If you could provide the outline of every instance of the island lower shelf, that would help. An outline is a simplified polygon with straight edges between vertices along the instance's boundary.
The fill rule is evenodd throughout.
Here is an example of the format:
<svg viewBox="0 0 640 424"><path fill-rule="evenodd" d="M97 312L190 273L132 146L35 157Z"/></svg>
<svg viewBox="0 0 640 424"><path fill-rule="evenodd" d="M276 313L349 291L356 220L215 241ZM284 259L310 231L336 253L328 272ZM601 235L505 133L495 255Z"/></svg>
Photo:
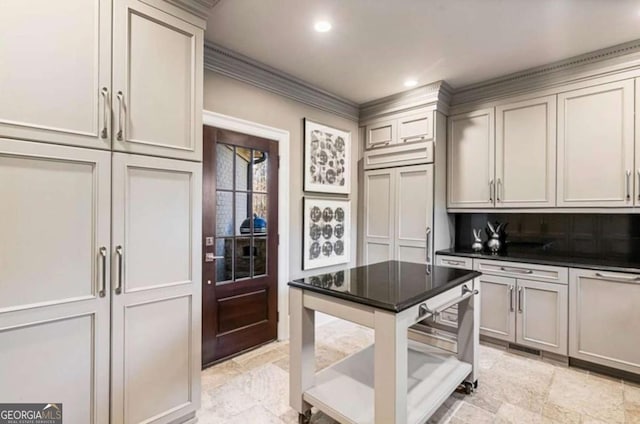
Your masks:
<svg viewBox="0 0 640 424"><path fill-rule="evenodd" d="M314 386L304 392L303 399L342 423L363 424L374 424L374 344L317 373ZM472 371L471 364L458 360L455 354L432 346L409 340L408 356L407 419L408 424L424 423L464 380Z"/></svg>

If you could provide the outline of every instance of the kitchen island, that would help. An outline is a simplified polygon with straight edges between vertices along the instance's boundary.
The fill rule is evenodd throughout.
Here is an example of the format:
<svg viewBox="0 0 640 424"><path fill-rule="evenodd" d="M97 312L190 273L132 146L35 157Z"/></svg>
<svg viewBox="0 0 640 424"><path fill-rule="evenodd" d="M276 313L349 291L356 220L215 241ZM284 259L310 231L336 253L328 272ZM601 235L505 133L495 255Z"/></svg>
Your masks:
<svg viewBox="0 0 640 424"><path fill-rule="evenodd" d="M479 291L475 278L481 275L477 272L396 261L389 261L315 276L290 282L290 404L299 414L299 422L304 423L309 421L312 405L341 423L409 424L424 423L461 383L470 392L477 383L477 362L479 331ZM374 329L376 343L316 374L314 346L315 338L315 310ZM423 343L424 338L409 329L418 322L432 318L454 304L458 304L458 352L454 353Z"/></svg>

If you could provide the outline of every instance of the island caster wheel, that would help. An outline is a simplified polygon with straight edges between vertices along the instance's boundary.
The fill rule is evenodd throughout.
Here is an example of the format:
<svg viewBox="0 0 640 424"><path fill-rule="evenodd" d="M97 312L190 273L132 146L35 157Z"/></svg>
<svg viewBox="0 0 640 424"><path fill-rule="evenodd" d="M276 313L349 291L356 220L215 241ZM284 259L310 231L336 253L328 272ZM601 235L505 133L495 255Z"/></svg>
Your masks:
<svg viewBox="0 0 640 424"><path fill-rule="evenodd" d="M305 414L299 414L298 417L298 423L301 424L309 424L311 419L311 410L309 410L304 413Z"/></svg>
<svg viewBox="0 0 640 424"><path fill-rule="evenodd" d="M468 382L464 382L464 388L465 394L469 395L473 392L474 388L474 383Z"/></svg>
<svg viewBox="0 0 640 424"><path fill-rule="evenodd" d="M478 388L478 380L476 380L473 385L475 390L476 389Z"/></svg>

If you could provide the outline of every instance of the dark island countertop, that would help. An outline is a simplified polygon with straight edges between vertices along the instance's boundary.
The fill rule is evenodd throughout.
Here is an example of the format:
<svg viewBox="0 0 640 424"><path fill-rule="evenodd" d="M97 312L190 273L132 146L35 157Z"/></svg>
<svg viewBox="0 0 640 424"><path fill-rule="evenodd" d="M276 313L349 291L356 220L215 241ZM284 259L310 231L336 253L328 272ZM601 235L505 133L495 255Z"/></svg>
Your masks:
<svg viewBox="0 0 640 424"><path fill-rule="evenodd" d="M495 260L536 264L541 265L558 266L572 268L591 269L604 271L619 272L640 273L640 258L635 257L623 258L616 258L593 256L582 256L565 253L544 250L539 248L528 248L507 249L506 251L495 254L486 251L476 252L469 248L455 248L437 251L436 254L481 259Z"/></svg>
<svg viewBox="0 0 640 424"><path fill-rule="evenodd" d="M290 286L307 290L377 308L394 312L400 312L481 275L479 272L398 261L388 261L379 263L311 276L289 282Z"/></svg>

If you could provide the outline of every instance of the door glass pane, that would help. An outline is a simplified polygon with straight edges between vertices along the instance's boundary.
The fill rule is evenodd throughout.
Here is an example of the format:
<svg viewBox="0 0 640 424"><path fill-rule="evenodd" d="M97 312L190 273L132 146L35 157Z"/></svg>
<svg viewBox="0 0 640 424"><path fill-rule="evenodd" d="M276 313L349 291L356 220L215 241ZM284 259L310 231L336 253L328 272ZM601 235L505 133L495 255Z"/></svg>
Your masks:
<svg viewBox="0 0 640 424"><path fill-rule="evenodd" d="M216 284L220 284L225 282L229 282L233 280L233 256L234 238L217 238L215 244L215 256L224 256L224 259L215 259L216 273Z"/></svg>
<svg viewBox="0 0 640 424"><path fill-rule="evenodd" d="M249 182L251 165L251 151L252 150L240 147L236 147L235 163L236 165L236 185L235 190L248 190L249 186Z"/></svg>
<svg viewBox="0 0 640 424"><path fill-rule="evenodd" d="M233 166L234 150L233 146L217 143L216 146L216 189L224 189L229 190L233 189Z"/></svg>
<svg viewBox="0 0 640 424"><path fill-rule="evenodd" d="M258 276L267 274L267 258L268 254L267 249L267 237L254 237L254 276Z"/></svg>
<svg viewBox="0 0 640 424"><path fill-rule="evenodd" d="M248 237L238 237L236 240L235 272L235 278L236 280L250 277L251 259L251 239Z"/></svg>
<svg viewBox="0 0 640 424"><path fill-rule="evenodd" d="M268 164L267 157L268 159L267 153L257 150L253 150L253 185L252 190L256 192L267 192Z"/></svg>
<svg viewBox="0 0 640 424"><path fill-rule="evenodd" d="M241 193L236 193L236 235L246 234L250 234L251 230L251 223L249 218L250 216L250 212L249 197L248 193Z"/></svg>
<svg viewBox="0 0 640 424"><path fill-rule="evenodd" d="M228 236L233 235L233 192L224 192L218 191L216 194L216 236Z"/></svg>
<svg viewBox="0 0 640 424"><path fill-rule="evenodd" d="M268 226L267 195L265 194L253 194L253 203L254 225L254 234L263 234L267 233Z"/></svg>

